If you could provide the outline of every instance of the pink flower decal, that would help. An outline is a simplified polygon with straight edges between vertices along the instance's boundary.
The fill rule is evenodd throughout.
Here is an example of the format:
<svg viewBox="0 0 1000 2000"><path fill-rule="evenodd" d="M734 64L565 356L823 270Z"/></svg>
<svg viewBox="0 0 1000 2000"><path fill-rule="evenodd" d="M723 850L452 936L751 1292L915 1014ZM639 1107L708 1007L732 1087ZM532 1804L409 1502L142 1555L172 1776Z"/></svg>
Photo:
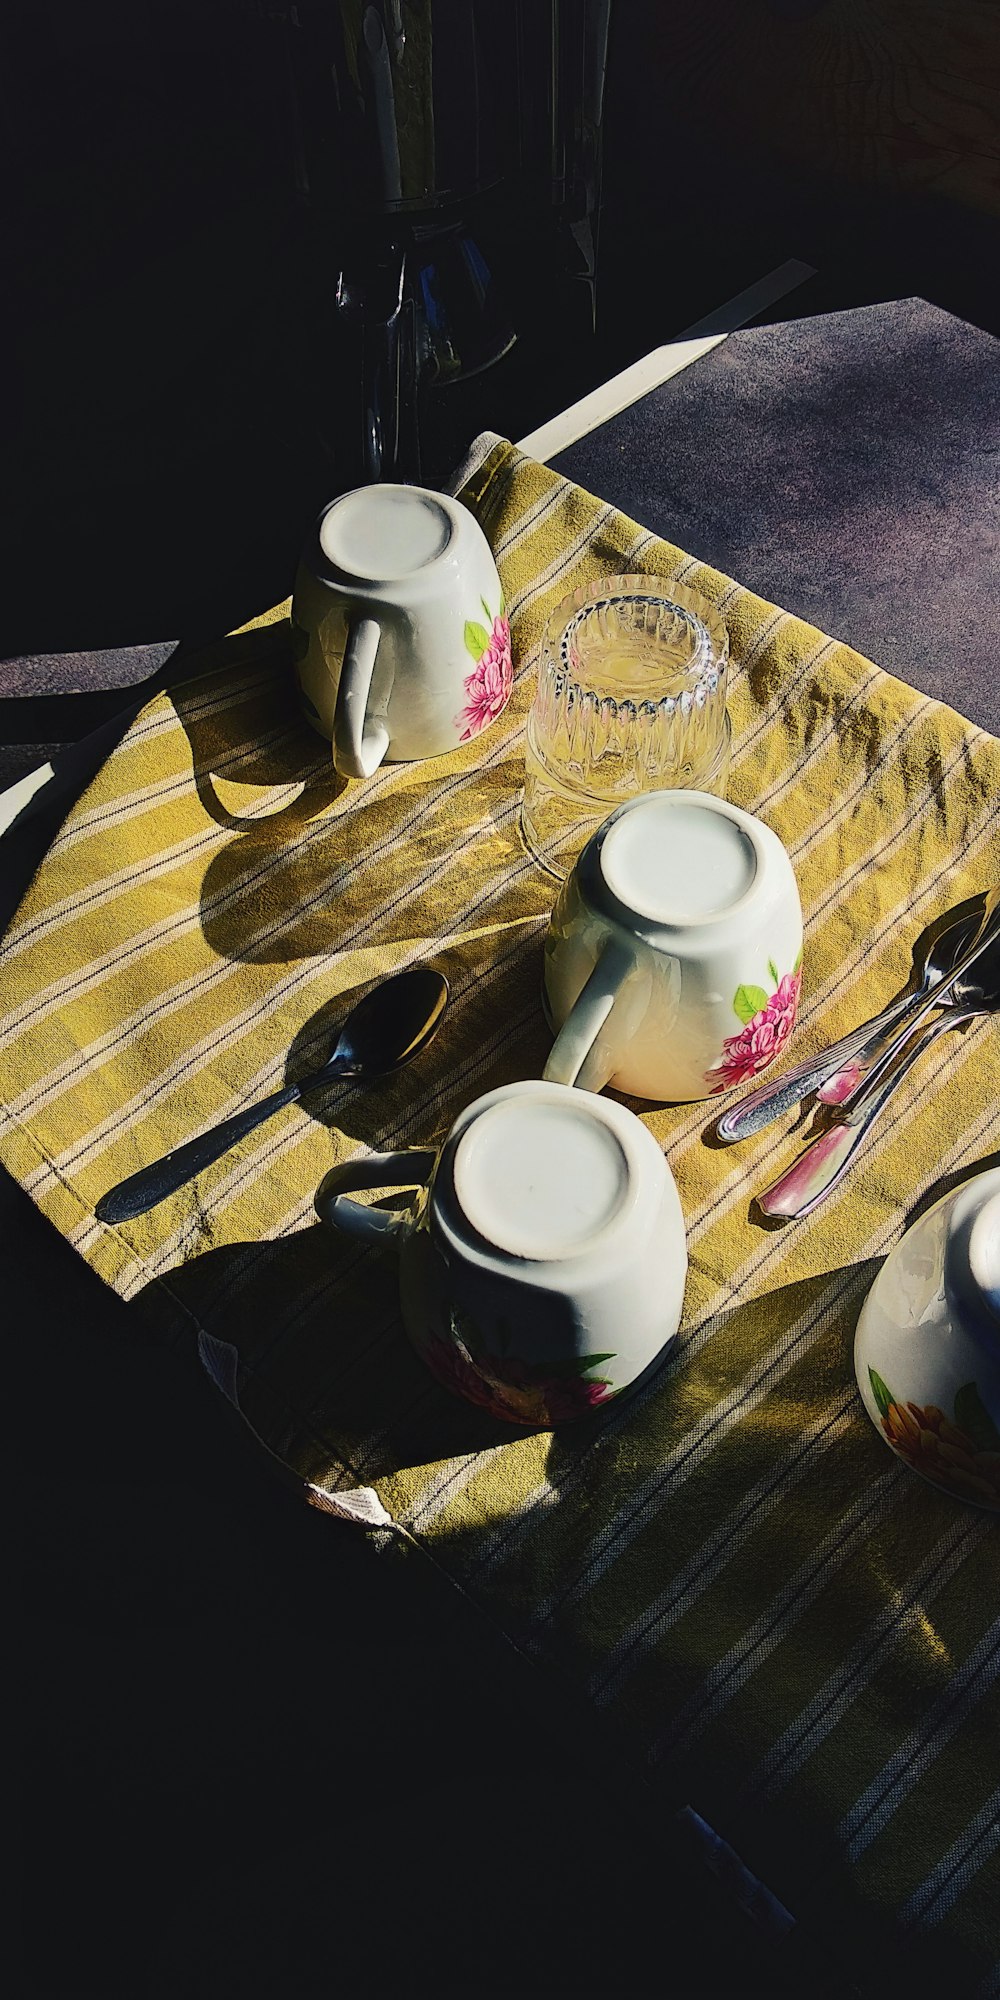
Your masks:
<svg viewBox="0 0 1000 2000"><path fill-rule="evenodd" d="M418 1342L423 1361L442 1385L503 1420L532 1427L546 1427L591 1412L616 1393L607 1379L586 1376L588 1371L613 1357L609 1353L567 1358L560 1364L533 1364L519 1357L489 1353L477 1341L474 1355L466 1341L476 1338L464 1318L460 1332L457 1315L453 1315L450 1339L432 1333Z"/></svg>
<svg viewBox="0 0 1000 2000"><path fill-rule="evenodd" d="M500 613L491 619L491 630L477 621L467 621L465 628L465 645L477 664L464 681L465 706L456 720L462 742L470 741L499 716L509 700L513 683L513 674L509 621L504 615L501 601ZM483 608L489 620L491 615L483 599Z"/></svg>
<svg viewBox="0 0 1000 2000"><path fill-rule="evenodd" d="M725 1039L722 1059L708 1074L707 1080L717 1077L712 1094L717 1094L755 1075L769 1064L788 1040L795 1022L801 986L801 972L796 964L796 970L779 977L773 963L769 968L777 990L769 996L762 987L741 984L734 998L734 1011L745 1024L740 1033Z"/></svg>

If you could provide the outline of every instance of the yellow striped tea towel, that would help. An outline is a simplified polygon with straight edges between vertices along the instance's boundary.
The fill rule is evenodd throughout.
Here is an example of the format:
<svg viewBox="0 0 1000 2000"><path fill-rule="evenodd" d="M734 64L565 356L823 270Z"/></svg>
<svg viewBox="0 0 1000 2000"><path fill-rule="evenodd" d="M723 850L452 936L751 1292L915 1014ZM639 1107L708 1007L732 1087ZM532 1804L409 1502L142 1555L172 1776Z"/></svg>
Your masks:
<svg viewBox="0 0 1000 2000"><path fill-rule="evenodd" d="M549 1043L538 1002L542 940L553 892L518 837L523 734L540 632L558 598L585 579L628 569L682 577L718 605L732 633L733 798L772 824L793 857L807 922L800 1054L877 1010L906 979L913 939L934 915L1000 877L1000 744L852 652L689 557L503 443L485 450L462 491L491 539L509 604L517 672L510 708L479 741L436 763L385 768L362 786L336 787L325 747L299 720L290 675L250 633L231 642L228 663L152 699L62 827L3 945L2 1158L44 1212L113 1288L175 1330L197 1332L205 1360L267 1447L325 1506L381 1525L390 1546L423 1547L524 1647L588 1687L598 1717L673 1808L689 1799L794 1913L828 1929L872 1975L973 1992L996 1944L999 1567L996 1525L922 1483L887 1453L858 1405L850 1362L853 1324L877 1268L916 1204L982 1162L997 1139L996 1049L988 1025L938 1043L896 1095L854 1171L808 1225L771 1233L752 1220L751 1198L791 1155L782 1127L726 1152L705 1144L706 1107L637 1108L668 1152L686 1215L691 1265L681 1335L643 1391L598 1418L550 1435L510 1432L430 1382L401 1334L392 1264L314 1223L312 1192L328 1166L364 1148L433 1143L472 1096L502 1082L540 1073ZM280 1116L161 1207L123 1227L102 1227L93 1211L106 1187L314 1062L355 994L384 974L432 956L449 974L453 998L438 1039L414 1067L361 1093L345 1084Z"/></svg>

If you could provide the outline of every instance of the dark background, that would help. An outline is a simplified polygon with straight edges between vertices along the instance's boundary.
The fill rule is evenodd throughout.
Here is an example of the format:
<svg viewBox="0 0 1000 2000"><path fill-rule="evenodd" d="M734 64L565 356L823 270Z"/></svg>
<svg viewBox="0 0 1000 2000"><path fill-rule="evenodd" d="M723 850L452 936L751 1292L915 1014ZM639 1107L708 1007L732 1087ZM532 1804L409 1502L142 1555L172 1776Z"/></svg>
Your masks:
<svg viewBox="0 0 1000 2000"><path fill-rule="evenodd" d="M433 1571L393 1566L277 1488L225 1417L194 1361L139 1343L134 1322L4 1180L12 1461L26 1553L18 1630L26 1676L14 1726L25 1754L25 1994L45 1996L424 1991L553 1995L850 1991L854 1973L791 1943L776 1959L619 1766L616 1747L550 1678L525 1662ZM329 389L309 344L309 278L288 169L287 133L265 38L225 5L100 0L87 8L36 0L0 22L9 353L4 369L7 521L0 614L0 725L7 780L94 726L179 640L215 636L287 594L304 531L338 478L317 441L316 409ZM998 334L997 51L992 7L875 0L616 0L609 58L598 327L588 336L575 298L527 330L509 363L456 388L428 471L486 424L516 437L792 256L818 269L770 318L919 295ZM84 649L134 649L95 665Z"/></svg>
<svg viewBox="0 0 1000 2000"><path fill-rule="evenodd" d="M321 272L294 196L287 110L272 24L249 15L250 0L38 0L5 10L0 25L6 218L4 256L13 351L6 371L6 491L12 507L0 607L0 657L217 635L289 593L298 546L318 508L337 488L338 469L319 444L324 408L344 393L314 336ZM578 287L544 292L509 361L441 394L427 453L427 476L440 478L479 427L519 436L651 347L666 341L790 256L818 270L767 315L783 319L896 297L921 296L990 331L1000 331L1000 51L995 8L978 0L696 0L613 0L607 76L597 336L588 338Z"/></svg>

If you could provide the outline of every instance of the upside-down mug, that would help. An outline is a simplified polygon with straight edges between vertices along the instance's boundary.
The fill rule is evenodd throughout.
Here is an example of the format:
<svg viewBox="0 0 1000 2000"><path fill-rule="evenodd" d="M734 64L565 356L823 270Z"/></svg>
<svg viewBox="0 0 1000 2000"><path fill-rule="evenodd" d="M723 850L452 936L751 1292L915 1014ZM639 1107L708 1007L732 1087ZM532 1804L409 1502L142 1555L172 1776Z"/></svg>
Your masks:
<svg viewBox="0 0 1000 2000"><path fill-rule="evenodd" d="M680 1320L686 1272L685 1230L677 1191L665 1157L649 1131L625 1106L547 1082L509 1084L484 1095L460 1114L438 1154L425 1149L377 1154L332 1169L316 1193L320 1218L349 1233L394 1244L400 1255L400 1294L404 1327L427 1366L444 1385L504 1420L530 1426L549 1426L598 1408L633 1383L674 1337ZM420 1189L414 1212L365 1206L349 1198L352 1191L385 1186Z"/></svg>
<svg viewBox="0 0 1000 2000"><path fill-rule="evenodd" d="M794 1025L801 981L802 916L794 872L780 839L763 821L709 793L678 790L647 793L621 805L592 836L558 895L545 941L543 1005L557 1037L543 1074L551 1080L599 1092L608 1081L625 1094L664 1101L695 1101L758 1074L783 1047Z"/></svg>
<svg viewBox="0 0 1000 2000"><path fill-rule="evenodd" d="M332 741L334 765L343 776L369 777L382 762L424 759L449 752L480 734L505 708L513 685L510 637L499 576L486 536L469 510L452 497L415 486L385 484L358 489L335 500L322 512L299 563L292 605L294 663L303 710L311 725Z"/></svg>
<svg viewBox="0 0 1000 2000"><path fill-rule="evenodd" d="M863 1305L855 1336L855 1370L865 1409L882 1436L900 1458L942 1490L984 1508L1000 1512L1000 1167L981 1172L947 1193L913 1223L888 1256Z"/></svg>

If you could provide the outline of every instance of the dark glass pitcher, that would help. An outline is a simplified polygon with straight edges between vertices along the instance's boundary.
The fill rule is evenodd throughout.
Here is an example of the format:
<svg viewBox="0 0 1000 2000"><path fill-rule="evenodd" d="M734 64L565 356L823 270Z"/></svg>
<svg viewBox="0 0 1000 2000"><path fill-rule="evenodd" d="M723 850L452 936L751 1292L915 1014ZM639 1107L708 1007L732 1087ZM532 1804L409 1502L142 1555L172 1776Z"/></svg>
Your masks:
<svg viewBox="0 0 1000 2000"><path fill-rule="evenodd" d="M521 254L542 269L554 262L594 291L603 96L610 0L275 0L267 9L282 20L295 136L297 182L308 216L309 281L319 334L321 429L342 486L387 478L421 478L428 394L489 367L507 353L535 307L537 280L521 282Z"/></svg>

